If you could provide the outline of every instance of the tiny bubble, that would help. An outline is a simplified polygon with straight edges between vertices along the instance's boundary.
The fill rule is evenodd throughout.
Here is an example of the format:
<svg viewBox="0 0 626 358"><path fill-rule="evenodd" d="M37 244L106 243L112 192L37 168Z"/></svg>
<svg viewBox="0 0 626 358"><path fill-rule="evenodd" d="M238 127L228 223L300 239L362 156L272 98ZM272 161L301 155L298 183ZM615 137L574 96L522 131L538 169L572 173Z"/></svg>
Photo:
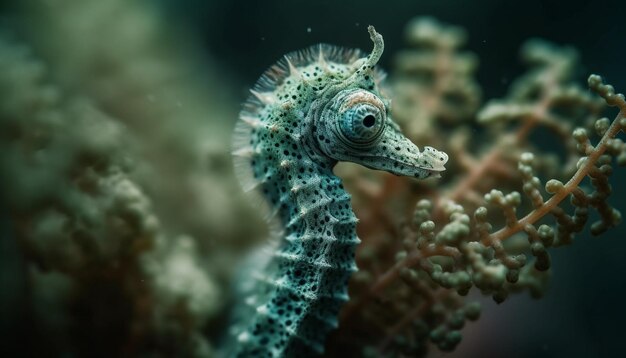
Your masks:
<svg viewBox="0 0 626 358"><path fill-rule="evenodd" d="M261 37L260 39L261 41L265 41L265 37Z"/></svg>
<svg viewBox="0 0 626 358"><path fill-rule="evenodd" d="M485 39L481 41L484 43L486 43L488 41Z"/></svg>
<svg viewBox="0 0 626 358"><path fill-rule="evenodd" d="M357 22L356 21L355 26L359 27L357 26L360 26L360 24L361 23Z"/></svg>
<svg viewBox="0 0 626 358"><path fill-rule="evenodd" d="M311 33L312 30L311 27L308 27L307 30L308 33Z"/></svg>

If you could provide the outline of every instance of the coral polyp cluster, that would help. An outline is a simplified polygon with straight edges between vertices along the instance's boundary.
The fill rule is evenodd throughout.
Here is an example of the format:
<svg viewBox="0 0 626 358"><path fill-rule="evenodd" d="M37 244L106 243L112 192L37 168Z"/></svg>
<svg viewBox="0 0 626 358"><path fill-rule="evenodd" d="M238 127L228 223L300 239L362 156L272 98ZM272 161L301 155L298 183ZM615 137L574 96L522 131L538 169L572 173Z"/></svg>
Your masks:
<svg viewBox="0 0 626 358"><path fill-rule="evenodd" d="M592 235L600 235L621 222L621 214L606 201L611 193L610 178L616 164L626 166L626 145L616 136L626 129L624 97L594 74L588 78L588 85L593 93L586 92L571 76L576 65L576 51L533 40L522 47L523 58L532 66L529 72L513 83L510 94L504 99L489 102L472 115L476 124L468 122L467 111L460 110L453 115L456 131L451 137L445 135L448 124L436 119L440 116L438 106L420 107L414 103L434 103L414 91L414 100L397 103L404 122L427 120L428 138L449 138L439 144L452 157L448 183L440 187L406 182L402 179L383 176L365 179L355 168L344 168L347 186L356 191L356 210L364 222L363 243L357 253L358 272L351 285L351 300L342 312L339 329L329 342L330 352L338 352L346 346L367 344L363 352L373 355L424 355L432 344L445 351L454 349L461 340L461 331L466 321L477 319L480 310L476 303L466 302L464 298L474 287L500 304L513 292L526 291L539 298L545 289L551 264L549 248L567 245L588 226ZM419 60L423 56L431 57L433 49L446 48L451 30L430 18L413 23L411 35L418 47L403 54L393 78L399 78L396 89L417 88L444 82L454 69L438 72L436 63L424 68ZM446 66L466 68L467 57L448 50L439 60ZM483 126L481 145L471 145L467 138L475 125ZM600 117L607 105L617 107L620 112L613 120ZM423 51L424 39L443 43L436 45L429 43ZM557 146L545 145L546 137L550 138ZM413 68L406 63L411 57L416 63ZM596 219L591 225L586 225L591 216Z"/></svg>

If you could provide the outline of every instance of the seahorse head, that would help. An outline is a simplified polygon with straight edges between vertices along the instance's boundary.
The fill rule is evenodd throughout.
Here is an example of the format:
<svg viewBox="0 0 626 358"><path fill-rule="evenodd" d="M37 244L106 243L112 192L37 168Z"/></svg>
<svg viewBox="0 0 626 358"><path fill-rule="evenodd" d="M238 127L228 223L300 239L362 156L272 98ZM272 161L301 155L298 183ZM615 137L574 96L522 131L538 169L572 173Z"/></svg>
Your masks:
<svg viewBox="0 0 626 358"><path fill-rule="evenodd" d="M390 102L382 95L377 86L375 66L382 54L384 45L382 37L371 25L368 29L374 45L372 52L366 57L355 61L352 74L345 79L339 87L335 87L316 119L315 136L318 146L324 154L338 161L350 161L374 169L387 171L397 175L425 178L431 176L438 176L440 172L445 170L444 164L449 160L447 154L428 146L422 151L401 133L400 127L392 120L390 113Z"/></svg>

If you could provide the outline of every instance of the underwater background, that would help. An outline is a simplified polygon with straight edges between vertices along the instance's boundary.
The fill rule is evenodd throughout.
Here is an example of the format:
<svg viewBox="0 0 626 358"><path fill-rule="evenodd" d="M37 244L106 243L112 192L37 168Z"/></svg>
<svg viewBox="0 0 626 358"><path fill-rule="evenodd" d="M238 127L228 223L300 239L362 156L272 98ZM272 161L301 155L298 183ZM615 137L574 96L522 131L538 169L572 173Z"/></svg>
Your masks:
<svg viewBox="0 0 626 358"><path fill-rule="evenodd" d="M233 272L244 253L265 240L268 231L261 214L241 192L230 167L230 135L242 103L260 74L286 53L321 42L370 50L366 27L371 24L385 37L385 52L379 64L393 78L402 75L395 57L407 47L406 25L417 17L430 17L465 30L468 38L461 50L474 53L479 65L473 75L480 88L480 104L506 96L511 83L527 69L520 60L520 48L527 39L538 38L577 49L580 63L573 76L584 89L589 73L600 74L622 92L626 91L624 64L626 29L626 5L619 1L263 1L128 1L28 0L3 2L0 6L0 198L0 351L7 356L212 356L227 326ZM463 339L452 353L430 348L428 357L593 357L622 356L625 335L626 309L622 300L626 292L626 227L623 223L594 238L586 228L569 246L550 249L552 264L549 286L539 301L525 292L512 295L501 305L473 290L469 297L482 303L481 319L466 324L461 331ZM615 165L610 181L614 190L608 202L623 212L626 208L626 170ZM453 125L440 132L437 143L453 137ZM537 135L538 147L549 148L554 144Z"/></svg>

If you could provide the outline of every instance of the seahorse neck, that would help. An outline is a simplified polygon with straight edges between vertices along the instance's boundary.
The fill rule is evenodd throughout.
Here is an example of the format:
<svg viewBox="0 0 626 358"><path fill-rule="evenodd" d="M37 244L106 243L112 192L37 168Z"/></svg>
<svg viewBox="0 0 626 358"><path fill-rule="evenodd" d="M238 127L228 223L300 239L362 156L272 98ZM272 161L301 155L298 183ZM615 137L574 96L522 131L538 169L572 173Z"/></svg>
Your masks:
<svg viewBox="0 0 626 358"><path fill-rule="evenodd" d="M284 219L285 232L280 246L275 252L276 264L271 285L276 289L269 297L267 309L267 320L290 332L284 348L285 357L301 356L303 352L311 350L320 354L323 350L323 343L327 334L337 326L337 317L342 304L348 300L347 286L350 275L355 271L354 250L359 241L356 235L356 218L350 206L350 195L344 190L340 179L332 173L332 167L318 166L311 164L302 174L300 167L296 171L301 175L301 179L292 174L288 184L292 185L289 195L281 204L281 215ZM289 302L284 310L282 302Z"/></svg>
<svg viewBox="0 0 626 358"><path fill-rule="evenodd" d="M344 190L340 178L334 175L331 170L315 170L304 180L292 182L289 199L282 208L293 208L285 212L284 216L285 238L292 241L296 238L300 241L315 240L324 240L328 241L339 240L352 240L356 238L355 226L356 220L350 205L350 195Z"/></svg>

